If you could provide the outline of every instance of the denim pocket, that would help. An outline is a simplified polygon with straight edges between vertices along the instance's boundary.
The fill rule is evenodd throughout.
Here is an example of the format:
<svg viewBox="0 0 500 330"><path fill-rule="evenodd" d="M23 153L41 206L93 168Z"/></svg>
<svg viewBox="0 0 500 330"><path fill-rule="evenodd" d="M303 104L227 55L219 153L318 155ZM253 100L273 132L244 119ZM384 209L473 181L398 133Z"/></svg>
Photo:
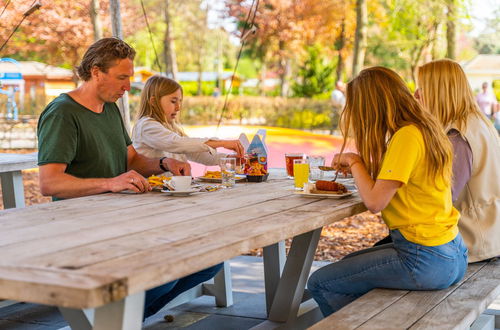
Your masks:
<svg viewBox="0 0 500 330"><path fill-rule="evenodd" d="M450 242L439 246L426 246L420 245L418 246L418 250L447 260L452 260L456 259L458 255L459 255L456 247L453 241Z"/></svg>

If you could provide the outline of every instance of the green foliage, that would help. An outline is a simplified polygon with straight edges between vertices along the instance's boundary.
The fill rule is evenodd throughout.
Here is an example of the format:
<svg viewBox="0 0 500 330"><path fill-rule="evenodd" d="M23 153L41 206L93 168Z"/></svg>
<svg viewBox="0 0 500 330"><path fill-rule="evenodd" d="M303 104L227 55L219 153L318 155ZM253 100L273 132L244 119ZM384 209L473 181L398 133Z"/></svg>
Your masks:
<svg viewBox="0 0 500 330"><path fill-rule="evenodd" d="M338 114L333 112L329 100L316 100L305 98L296 98L292 99L276 97L259 97L242 96L238 97L230 97L224 115L224 122L229 122L243 124L253 120L257 120L271 126L304 129L325 129L336 128L338 123ZM217 122L224 103L224 98L218 98L204 96L200 97L186 97L183 104L183 109L181 112L182 122L186 124L213 124Z"/></svg>
<svg viewBox="0 0 500 330"><path fill-rule="evenodd" d="M293 82L292 87L293 95L299 97L311 97L325 92L331 90L334 84L332 72L333 74L334 67L328 63L325 62L324 58L320 56L320 48L317 46L307 47L307 52L308 56L304 63L300 66L297 75L297 80Z"/></svg>

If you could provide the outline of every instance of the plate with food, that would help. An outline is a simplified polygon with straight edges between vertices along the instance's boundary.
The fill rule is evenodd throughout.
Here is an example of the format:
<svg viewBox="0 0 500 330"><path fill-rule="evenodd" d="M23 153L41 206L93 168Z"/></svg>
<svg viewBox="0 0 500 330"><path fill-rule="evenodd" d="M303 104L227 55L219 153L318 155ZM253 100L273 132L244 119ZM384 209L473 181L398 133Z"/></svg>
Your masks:
<svg viewBox="0 0 500 330"><path fill-rule="evenodd" d="M316 198L320 197L329 198L334 198L336 199L345 197L350 196L358 191L355 190L348 190L346 186L338 182L322 180L319 180L314 183L308 183L304 185L304 191L300 191L296 192L296 194L307 197L312 197Z"/></svg>
<svg viewBox="0 0 500 330"><path fill-rule="evenodd" d="M172 177L168 177L164 175L151 175L151 176L147 178L148 182L153 190L156 191L161 191L164 187L164 183L170 181Z"/></svg>
<svg viewBox="0 0 500 330"><path fill-rule="evenodd" d="M190 188L192 189L186 190L170 190L162 189L161 192L167 194L167 195L178 196L187 196L193 193L200 192L200 189Z"/></svg>
<svg viewBox="0 0 500 330"><path fill-rule="evenodd" d="M196 178L197 180L205 182L216 183L222 183L222 176L221 171L207 171L204 175ZM244 181L246 180L246 176L244 175L236 174L235 177L235 181L238 182Z"/></svg>

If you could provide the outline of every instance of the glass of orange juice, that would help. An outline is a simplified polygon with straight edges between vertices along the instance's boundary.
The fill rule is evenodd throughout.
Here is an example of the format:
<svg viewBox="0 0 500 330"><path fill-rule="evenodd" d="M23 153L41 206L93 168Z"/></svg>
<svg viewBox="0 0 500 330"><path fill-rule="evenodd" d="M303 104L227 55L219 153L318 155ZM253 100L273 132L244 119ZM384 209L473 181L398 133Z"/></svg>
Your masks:
<svg viewBox="0 0 500 330"><path fill-rule="evenodd" d="M293 160L293 169L294 177L295 189L298 190L303 190L304 184L308 182L309 174L309 163L308 159L297 159Z"/></svg>

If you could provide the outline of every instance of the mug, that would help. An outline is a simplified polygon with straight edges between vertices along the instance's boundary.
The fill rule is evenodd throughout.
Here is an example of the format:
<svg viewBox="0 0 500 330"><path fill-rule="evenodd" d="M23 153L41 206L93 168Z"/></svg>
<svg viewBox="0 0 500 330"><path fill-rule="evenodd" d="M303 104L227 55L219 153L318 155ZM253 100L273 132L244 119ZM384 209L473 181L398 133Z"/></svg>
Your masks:
<svg viewBox="0 0 500 330"><path fill-rule="evenodd" d="M192 182L191 176L173 176L170 181L169 183L175 190L176 191L186 191L190 190L191 186L191 180Z"/></svg>

